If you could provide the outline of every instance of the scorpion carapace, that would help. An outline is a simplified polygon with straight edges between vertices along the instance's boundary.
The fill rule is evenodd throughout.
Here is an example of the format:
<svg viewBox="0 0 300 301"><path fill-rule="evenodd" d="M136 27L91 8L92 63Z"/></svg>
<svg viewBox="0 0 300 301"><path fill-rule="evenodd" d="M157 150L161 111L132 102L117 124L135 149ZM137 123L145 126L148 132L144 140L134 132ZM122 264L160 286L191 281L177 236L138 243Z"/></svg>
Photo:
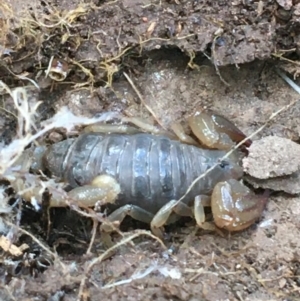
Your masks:
<svg viewBox="0 0 300 301"><path fill-rule="evenodd" d="M153 135L147 133L121 134L85 133L76 138L69 139L52 145L47 148L43 147L34 151L35 157L31 165L32 169L45 169L54 176L61 179L74 188L64 197L55 196L51 200L51 206L66 206L68 201L73 201L84 206L92 206L99 201L112 204L114 210L107 218L108 222L121 222L128 215L138 220L151 224L151 228L154 233L161 236L160 227L176 220L181 216L190 216L195 218L199 226L206 229L213 229L214 225L205 221L204 206L212 207L215 224L219 227L234 231L246 228L259 218L264 207L267 197L257 196L239 182L243 175L243 171L240 165L241 154L237 149L229 156L225 156L227 152L234 144L229 138L239 141L245 138L244 134L225 118L207 111L195 114L189 118L189 124L193 132L203 143L207 143L210 148L220 148L221 150L200 148L194 145L183 143L165 136ZM103 233L112 232L111 223L105 223L100 226ZM186 135L179 133L181 128L177 126L177 132L185 139Z"/></svg>

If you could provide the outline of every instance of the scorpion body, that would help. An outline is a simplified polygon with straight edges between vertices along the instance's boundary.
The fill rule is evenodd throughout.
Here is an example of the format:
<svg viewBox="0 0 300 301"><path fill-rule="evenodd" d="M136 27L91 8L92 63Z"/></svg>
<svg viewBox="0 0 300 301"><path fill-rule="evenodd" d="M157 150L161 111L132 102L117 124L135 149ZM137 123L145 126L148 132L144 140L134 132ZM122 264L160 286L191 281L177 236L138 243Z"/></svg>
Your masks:
<svg viewBox="0 0 300 301"><path fill-rule="evenodd" d="M116 206L123 206L129 203L154 214L170 200L177 200L183 196L193 181L215 164L225 155L225 151L203 149L190 145L184 144L166 137L142 133L133 135L112 134L108 135L91 133L81 135L77 138L63 141L50 146L44 156L44 166L51 174L62 179L73 187L86 185L99 175L106 174L113 177L120 185L121 191L116 202ZM218 182L233 178L238 178L242 176L242 170L234 160L224 160L219 162L213 173L200 180L196 184L184 199L183 202L187 203L193 201L195 197L200 194L210 195L213 188Z"/></svg>
<svg viewBox="0 0 300 301"><path fill-rule="evenodd" d="M191 137L186 135L180 125L171 127L179 139L171 139L166 135L154 135L138 132L133 133L126 129L120 134L118 127L114 132L110 124L108 132L101 127L105 134L87 132L75 138L70 138L47 147L43 146L31 149L24 153L17 163L25 170L30 166L32 171L39 170L68 184L72 188L67 194L59 193L54 189L51 193L50 206L55 207L67 206L70 200L85 207L93 206L97 203L108 205L112 210L100 228L103 235L113 231L115 226L122 222L127 215L142 222L149 223L154 234L162 237L161 227L176 220L181 216L195 217L198 226L204 229L224 228L230 231L238 231L246 228L260 217L267 199L266 195L258 196L253 193L239 181L244 173L240 164L241 152L236 150L224 160L220 160L235 143L242 140L246 137L236 126L222 116L206 111L198 111L187 120L192 131L199 141L210 149L200 148L198 143ZM30 200L40 198L41 188L37 187L22 189L18 186L20 181L16 181L13 185L16 191L24 191L23 198ZM211 207L215 224L205 221L204 207ZM248 147L252 142L248 140L244 145Z"/></svg>

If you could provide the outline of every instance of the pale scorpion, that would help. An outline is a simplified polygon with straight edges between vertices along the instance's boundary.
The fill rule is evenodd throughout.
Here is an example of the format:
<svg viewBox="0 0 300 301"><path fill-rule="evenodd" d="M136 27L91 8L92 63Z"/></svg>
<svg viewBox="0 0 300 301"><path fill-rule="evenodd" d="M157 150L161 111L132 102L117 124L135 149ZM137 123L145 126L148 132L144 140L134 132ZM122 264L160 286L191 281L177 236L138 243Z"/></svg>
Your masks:
<svg viewBox="0 0 300 301"><path fill-rule="evenodd" d="M68 192L68 196L83 206L94 206L98 201L103 200L113 206L114 210L106 217L110 223L103 223L100 228L105 235L113 231L111 223L119 224L128 216L151 225L151 229L155 235L162 236L161 228L165 225L178 220L180 216L187 216L194 217L199 227L208 230L223 228L229 231L238 231L247 228L260 217L267 199L266 195L257 195L238 181L243 177L243 172L240 162L242 152L236 149L228 158L220 160L235 143L247 137L232 123L224 117L208 111L198 111L188 118L188 124L192 132L205 148L194 145L198 143L190 136L186 135L180 126L174 124L173 128L180 141L164 136L142 132L136 133L128 133L127 129L121 133L97 133L87 132L80 135L76 138L70 138L47 147L37 147L31 154L31 170L46 170L48 174L62 180L70 185L73 189ZM51 207L67 206L64 198L52 197L50 203ZM185 195L191 183L215 164L214 169L196 183L192 189ZM205 221L204 207L211 206L214 223ZM245 144L246 148L252 143L249 139Z"/></svg>

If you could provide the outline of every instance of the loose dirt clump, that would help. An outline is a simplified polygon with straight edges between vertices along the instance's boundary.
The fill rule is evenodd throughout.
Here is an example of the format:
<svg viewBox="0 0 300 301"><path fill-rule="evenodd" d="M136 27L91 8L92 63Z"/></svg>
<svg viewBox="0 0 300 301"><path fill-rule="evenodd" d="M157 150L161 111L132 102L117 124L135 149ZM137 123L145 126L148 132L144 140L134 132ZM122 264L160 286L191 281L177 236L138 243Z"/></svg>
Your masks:
<svg viewBox="0 0 300 301"><path fill-rule="evenodd" d="M300 110L299 95L278 76L274 67L280 67L292 75L296 81L299 74L299 53L300 3L296 1L143 1L139 0L93 1L12 1L0 2L0 91L1 95L0 112L0 171L11 180L15 174L10 165L28 144L50 144L78 134L82 125L108 114L137 117L169 131L172 121L179 121L188 132L185 122L188 116L197 108L209 108L231 120L248 136L258 130L244 165L248 176L244 179L253 188L269 188L272 194L259 221L240 233L225 233L223 237L216 233L197 229L191 219L183 219L166 228L166 238L163 244L149 233L149 226L127 219L121 226L121 232L113 238L116 245L113 251L106 250L98 233L98 222L103 216L90 209L82 210L76 207L46 209L50 194L43 194L43 208L22 201L19 196L23 191L11 191L6 180L0 183L0 299L7 300L141 300L300 300L300 268L299 239L300 231L299 166ZM27 172L19 176L28 180L28 190L41 178ZM279 109L281 113L270 121L270 116ZM54 185L53 179L49 179L46 186Z"/></svg>
<svg viewBox="0 0 300 301"><path fill-rule="evenodd" d="M274 191L283 191L290 194L296 194L300 193L299 183L300 173L299 168L300 160L299 153L300 149L298 144L288 139L274 136L269 136L256 141L249 147L249 155L243 159L243 164L244 170L248 175L244 178L256 188L270 189Z"/></svg>
<svg viewBox="0 0 300 301"><path fill-rule="evenodd" d="M265 179L278 177L282 176L289 175L299 170L300 164L300 145L288 139L274 136L266 137L256 141L248 148L249 154L247 157L243 159L243 163L244 171L253 177L260 179ZM260 168L264 165L264 169Z"/></svg>

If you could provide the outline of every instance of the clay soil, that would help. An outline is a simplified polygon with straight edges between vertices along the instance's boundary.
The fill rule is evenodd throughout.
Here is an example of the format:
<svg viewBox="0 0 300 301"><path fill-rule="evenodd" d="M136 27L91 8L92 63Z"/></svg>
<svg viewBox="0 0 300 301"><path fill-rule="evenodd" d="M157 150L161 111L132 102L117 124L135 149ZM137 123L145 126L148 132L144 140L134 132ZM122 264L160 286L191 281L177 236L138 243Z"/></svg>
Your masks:
<svg viewBox="0 0 300 301"><path fill-rule="evenodd" d="M300 97L274 71L274 66L280 66L296 76L298 68L300 5L295 1L180 1L129 0L119 1L81 1L77 0L21 1L10 0L0 6L1 25L0 34L0 79L12 88L29 84L17 76L23 75L37 81L41 89L36 98L43 101L38 116L41 121L51 117L61 106L66 106L75 114L90 117L106 111L115 111L149 120L153 118L124 76L125 71L140 91L144 100L162 126L168 129L171 122L177 120L184 122L187 115L199 106L213 109L231 120L248 136L265 123L271 114ZM91 252L86 254L91 238L92 221L81 218L70 209L54 209L51 213L52 224L50 234L46 233L42 215L31 208L24 208L21 227L34 235L49 249L58 251L58 259L53 262L39 245L26 235L21 235L16 245L26 242L30 246L23 258L12 258L3 252L0 262L0 300L20 300L81 300L211 300L300 300L300 196L277 192L271 196L260 220L244 231L223 236L197 229L194 222L188 219L166 228L166 249L149 236L139 236L130 244L122 245L108 258L97 264L86 274L87 265L105 251L100 238L96 236ZM300 104L296 103L267 125L254 139L270 135L280 136L298 142L300 133L299 119ZM5 143L12 142L17 124L14 116L8 112L16 112L11 99L3 96L1 115L1 140ZM56 82L43 77L52 56L68 63L70 72L64 81ZM149 227L127 218L120 229L125 233ZM61 138L62 133L56 132L46 136L48 143ZM80 283L86 275L86 282L80 295ZM114 241L120 241L120 236L114 235Z"/></svg>

